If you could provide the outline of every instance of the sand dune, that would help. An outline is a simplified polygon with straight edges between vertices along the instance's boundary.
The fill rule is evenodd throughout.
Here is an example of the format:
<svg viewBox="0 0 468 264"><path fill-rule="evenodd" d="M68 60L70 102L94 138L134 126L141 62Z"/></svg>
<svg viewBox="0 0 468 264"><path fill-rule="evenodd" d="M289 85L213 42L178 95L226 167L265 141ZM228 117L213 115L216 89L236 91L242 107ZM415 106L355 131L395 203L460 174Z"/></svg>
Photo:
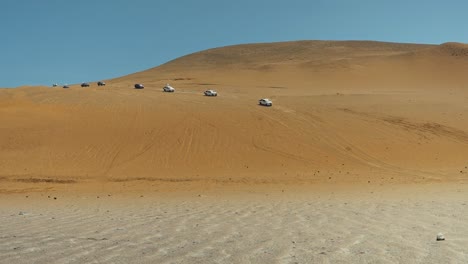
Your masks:
<svg viewBox="0 0 468 264"><path fill-rule="evenodd" d="M77 83L68 89L44 87L26 87L0 90L0 263L353 263L466 263L465 213L466 181L468 170L468 47L463 44L422 45L358 41L301 41L296 42L253 44L217 48L188 55L151 69L106 81L106 87L81 88ZM269 108L257 105L257 99L270 97L275 105ZM217 89L219 97L203 97L205 89ZM446 232L448 240L442 243L434 241L438 232ZM175 93L162 93L165 82L177 88ZM143 83L146 89L132 89L135 83Z"/></svg>
<svg viewBox="0 0 468 264"><path fill-rule="evenodd" d="M189 55L152 69L113 80L107 80L108 86L85 88L74 85L69 89L38 87L0 90L0 160L0 171L3 182L50 181L64 182L143 180L158 179L168 181L303 182L322 182L331 179L349 182L375 180L420 181L425 179L456 180L463 177L466 163L468 136L465 78L468 62L462 44L424 45L365 42L339 42L302 41L296 42L242 45L215 49ZM258 107L257 99L270 96L275 105L271 108ZM216 88L221 95L216 98L203 97L202 92L207 88ZM174 94L161 93L161 88L167 81L178 89ZM131 89L136 81L146 84L145 90ZM376 179L375 172L382 176Z"/></svg>

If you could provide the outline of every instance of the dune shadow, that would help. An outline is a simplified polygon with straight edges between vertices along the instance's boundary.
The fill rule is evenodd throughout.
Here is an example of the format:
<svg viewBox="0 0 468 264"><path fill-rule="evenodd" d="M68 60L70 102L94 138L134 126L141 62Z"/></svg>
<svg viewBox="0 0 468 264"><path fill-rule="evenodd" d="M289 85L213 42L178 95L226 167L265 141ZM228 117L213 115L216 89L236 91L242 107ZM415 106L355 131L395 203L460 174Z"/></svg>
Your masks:
<svg viewBox="0 0 468 264"><path fill-rule="evenodd" d="M190 182L195 181L194 179L180 178L154 178L144 177L141 177L137 178L113 179L110 181L115 182L121 182L140 181L144 181L157 182L155 181L164 182Z"/></svg>
<svg viewBox="0 0 468 264"><path fill-rule="evenodd" d="M19 182L28 183L52 183L65 184L78 183L74 180L65 180L55 179L37 178L25 178L21 179L16 179L15 181Z"/></svg>
<svg viewBox="0 0 468 264"><path fill-rule="evenodd" d="M208 86L217 85L219 84L211 83L192 83L192 85Z"/></svg>

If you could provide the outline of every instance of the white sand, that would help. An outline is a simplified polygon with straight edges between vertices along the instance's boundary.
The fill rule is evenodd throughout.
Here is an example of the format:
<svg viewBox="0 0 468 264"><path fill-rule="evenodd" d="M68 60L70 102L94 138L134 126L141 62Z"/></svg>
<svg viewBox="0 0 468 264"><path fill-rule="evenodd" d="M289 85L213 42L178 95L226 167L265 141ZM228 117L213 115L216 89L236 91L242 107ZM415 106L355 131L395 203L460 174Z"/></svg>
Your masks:
<svg viewBox="0 0 468 264"><path fill-rule="evenodd" d="M433 185L403 186L369 187L349 191L337 190L331 188L314 191L278 190L225 194L215 193L178 195L138 194L102 196L52 194L51 198L39 193L15 195L2 196L2 206L0 210L0 263L466 263L468 259L468 213L466 200L468 189L465 185L443 185L441 189ZM436 236L441 231L446 237L447 241L437 242Z"/></svg>

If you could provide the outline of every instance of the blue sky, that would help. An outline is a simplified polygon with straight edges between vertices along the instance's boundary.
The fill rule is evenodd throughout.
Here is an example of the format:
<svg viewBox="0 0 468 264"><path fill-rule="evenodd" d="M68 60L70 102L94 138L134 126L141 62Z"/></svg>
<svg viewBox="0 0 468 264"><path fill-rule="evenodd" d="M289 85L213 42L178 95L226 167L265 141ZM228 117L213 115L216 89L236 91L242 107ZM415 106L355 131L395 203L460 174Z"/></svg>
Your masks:
<svg viewBox="0 0 468 264"><path fill-rule="evenodd" d="M184 55L209 48L244 43L285 41L292 40L372 40L400 42L433 43L437 44L450 41L468 42L467 18L468 1L401 0L235 0L47 0L0 0L0 87L13 87L23 85L49 85L55 82L70 84L116 77L147 69Z"/></svg>

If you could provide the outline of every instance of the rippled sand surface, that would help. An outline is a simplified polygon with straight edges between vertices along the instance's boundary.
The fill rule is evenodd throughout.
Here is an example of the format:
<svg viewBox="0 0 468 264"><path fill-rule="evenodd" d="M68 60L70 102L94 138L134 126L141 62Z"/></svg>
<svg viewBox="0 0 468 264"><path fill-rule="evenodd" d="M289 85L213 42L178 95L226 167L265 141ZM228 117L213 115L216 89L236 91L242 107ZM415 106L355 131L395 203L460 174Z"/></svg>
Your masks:
<svg viewBox="0 0 468 264"><path fill-rule="evenodd" d="M10 195L9 201L2 200L0 212L0 263L465 263L468 259L468 226L465 221L468 217L466 197L468 190L464 185L453 185L442 187L428 185L423 187L394 186L394 188L369 187L348 191L330 188L311 192L292 189L266 190L226 194L214 193L174 195L142 194L68 195L61 193L46 194ZM447 237L446 241L436 242L436 236L440 231Z"/></svg>

